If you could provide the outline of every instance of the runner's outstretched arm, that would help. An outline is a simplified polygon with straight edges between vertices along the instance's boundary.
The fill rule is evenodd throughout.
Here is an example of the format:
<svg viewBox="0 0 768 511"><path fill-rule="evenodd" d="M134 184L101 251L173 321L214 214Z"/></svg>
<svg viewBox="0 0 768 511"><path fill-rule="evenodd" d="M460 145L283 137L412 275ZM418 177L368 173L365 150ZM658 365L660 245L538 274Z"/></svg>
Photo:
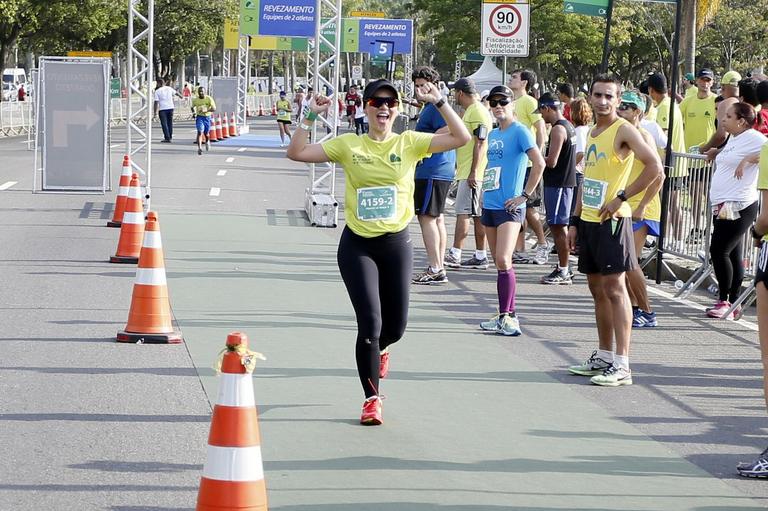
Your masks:
<svg viewBox="0 0 768 511"><path fill-rule="evenodd" d="M310 115L308 115L299 123L292 137L286 153L287 157L292 160L308 163L322 163L330 161L321 144L308 144L309 132L312 129L313 119L309 119ZM317 115L327 112L331 103L331 98L319 95L314 95L311 99L309 105L310 112Z"/></svg>

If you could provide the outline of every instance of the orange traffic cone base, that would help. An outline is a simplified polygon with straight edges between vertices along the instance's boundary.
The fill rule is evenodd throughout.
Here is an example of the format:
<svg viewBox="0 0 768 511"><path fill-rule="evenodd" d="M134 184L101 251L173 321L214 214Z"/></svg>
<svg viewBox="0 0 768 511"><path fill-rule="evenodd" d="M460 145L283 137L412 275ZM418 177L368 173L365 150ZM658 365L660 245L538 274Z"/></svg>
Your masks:
<svg viewBox="0 0 768 511"><path fill-rule="evenodd" d="M116 338L117 343L118 342L140 344L181 344L183 341L183 337L181 331L174 331L169 333L157 334L153 334L135 333L123 331L118 331Z"/></svg>
<svg viewBox="0 0 768 511"><path fill-rule="evenodd" d="M138 264L138 257L120 256L115 255L110 257L110 263L131 264Z"/></svg>
<svg viewBox="0 0 768 511"><path fill-rule="evenodd" d="M121 227L122 223L123 222L110 221L112 220L108 221L106 225L109 227L117 227L117 228Z"/></svg>

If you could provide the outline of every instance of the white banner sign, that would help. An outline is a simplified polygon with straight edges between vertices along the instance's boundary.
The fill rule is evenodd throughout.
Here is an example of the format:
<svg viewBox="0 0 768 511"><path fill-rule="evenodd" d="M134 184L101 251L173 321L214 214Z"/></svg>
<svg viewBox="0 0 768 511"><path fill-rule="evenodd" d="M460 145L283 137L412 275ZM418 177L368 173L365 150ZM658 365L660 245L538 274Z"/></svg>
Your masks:
<svg viewBox="0 0 768 511"><path fill-rule="evenodd" d="M508 1L490 0L484 0L482 8L482 31L481 54L485 56L527 57L529 53L530 5L526 3L517 3Z"/></svg>

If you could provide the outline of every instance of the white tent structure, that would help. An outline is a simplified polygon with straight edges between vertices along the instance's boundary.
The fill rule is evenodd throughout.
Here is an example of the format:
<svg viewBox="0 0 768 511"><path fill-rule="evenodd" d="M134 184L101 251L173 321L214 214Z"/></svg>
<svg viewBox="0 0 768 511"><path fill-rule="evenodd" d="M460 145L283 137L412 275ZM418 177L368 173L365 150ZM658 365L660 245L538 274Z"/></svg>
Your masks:
<svg viewBox="0 0 768 511"><path fill-rule="evenodd" d="M475 82L478 93L493 88L494 86L506 84L507 80L503 77L503 71L494 64L491 57L486 56L482 64L478 70L467 78L471 79Z"/></svg>

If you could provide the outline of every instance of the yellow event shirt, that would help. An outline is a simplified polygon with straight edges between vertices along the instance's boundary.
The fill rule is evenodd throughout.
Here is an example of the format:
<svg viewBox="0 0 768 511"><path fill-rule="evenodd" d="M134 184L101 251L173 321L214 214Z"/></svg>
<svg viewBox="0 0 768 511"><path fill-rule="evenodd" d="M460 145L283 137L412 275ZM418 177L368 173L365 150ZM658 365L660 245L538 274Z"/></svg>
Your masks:
<svg viewBox="0 0 768 511"><path fill-rule="evenodd" d="M473 135L468 143L460 147L456 150L457 160L457 169L456 180L466 180L471 172L473 157L473 151L475 143L474 131L481 125L486 126L486 133L490 135L493 125L489 111L479 102L476 102L467 108L462 118L464 124L471 135ZM476 179L482 183L484 171L487 165L487 151L484 150L479 153L480 160L477 166L477 172Z"/></svg>
<svg viewBox="0 0 768 511"><path fill-rule="evenodd" d="M660 221L661 210L659 192L651 200L646 207L644 219L654 221ZM627 183L632 184L640 175L645 167L642 161L634 157L633 162ZM628 199L629 206L633 211L645 196L645 190ZM640 133L645 137L650 135L645 129L639 128ZM655 148L655 142L651 147Z"/></svg>
<svg viewBox="0 0 768 511"><path fill-rule="evenodd" d="M762 146L759 158L759 169L757 186L758 190L768 190L768 143L766 143ZM765 234L762 239L764 241L768 241L768 234ZM768 207L766 204L762 204L761 207Z"/></svg>
<svg viewBox="0 0 768 511"><path fill-rule="evenodd" d="M216 106L214 101L212 97L206 94L203 99L198 96L192 98L191 105L197 115L209 117L211 116L211 111L215 110Z"/></svg>
<svg viewBox="0 0 768 511"><path fill-rule="evenodd" d="M514 107L515 115L517 120L531 131L535 142L536 140L536 130L534 126L535 123L542 119L542 114L534 113L538 108L538 100L527 94L515 100ZM532 166L532 163L529 158L527 165L528 167Z"/></svg>
<svg viewBox="0 0 768 511"><path fill-rule="evenodd" d="M702 99L695 95L688 96L680 103L680 108L684 121L684 138L686 151L693 146L698 146L707 142L715 132L716 106L714 94L710 94L707 98Z"/></svg>
<svg viewBox="0 0 768 511"><path fill-rule="evenodd" d="M683 123L683 118L679 108L674 108L674 124L672 136L672 151L676 153L686 153ZM671 100L668 96L657 105L657 117L656 121L666 134L668 127ZM683 177L688 175L688 170L686 166L676 165L667 176L672 177Z"/></svg>
<svg viewBox="0 0 768 511"><path fill-rule="evenodd" d="M657 109L652 103L646 115L645 114L645 119L652 122L656 122L657 118Z"/></svg>
<svg viewBox="0 0 768 511"><path fill-rule="evenodd" d="M290 114L291 110L291 103L287 100L278 100L276 103L276 108L278 113L277 116L277 120L287 121L291 120Z"/></svg>
<svg viewBox="0 0 768 511"><path fill-rule="evenodd" d="M378 142L369 137L348 133L322 143L322 147L330 160L343 166L346 180L345 201L346 223L355 234L368 238L401 231L408 225L414 215L414 175L417 162L427 156L433 134L408 130L401 134L392 134L386 141Z"/></svg>
<svg viewBox="0 0 768 511"><path fill-rule="evenodd" d="M614 141L619 128L629 122L620 118L596 137L593 136L594 127L589 133L586 144L584 175L584 181L582 185L582 205L581 220L599 223L601 219L599 213L600 207L616 197L619 191L625 189L634 161L634 155L631 151L627 158L621 159L614 149ZM628 202L624 202L614 215L621 217L631 217L632 210Z"/></svg>

